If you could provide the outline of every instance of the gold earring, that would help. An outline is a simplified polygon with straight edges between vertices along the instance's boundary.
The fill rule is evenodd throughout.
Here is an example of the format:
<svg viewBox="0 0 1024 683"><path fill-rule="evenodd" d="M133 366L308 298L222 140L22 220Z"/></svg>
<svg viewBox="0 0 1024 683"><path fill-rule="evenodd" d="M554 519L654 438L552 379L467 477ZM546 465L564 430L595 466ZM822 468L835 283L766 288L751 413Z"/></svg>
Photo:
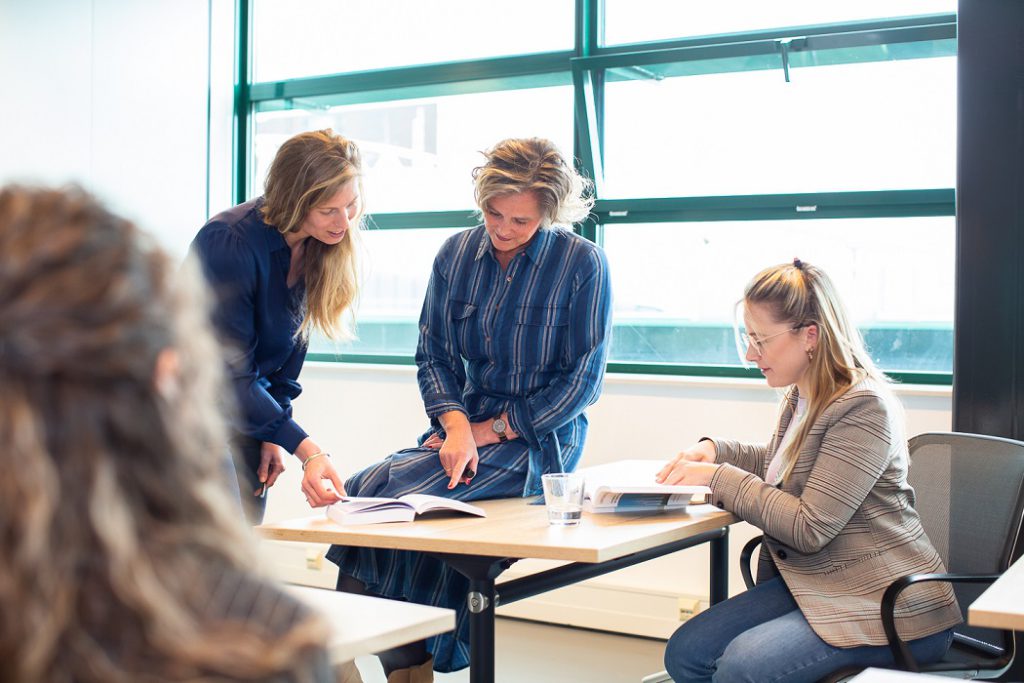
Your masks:
<svg viewBox="0 0 1024 683"><path fill-rule="evenodd" d="M814 355L813 354L813 349L809 348L806 351L808 359L809 362L813 362Z"/></svg>

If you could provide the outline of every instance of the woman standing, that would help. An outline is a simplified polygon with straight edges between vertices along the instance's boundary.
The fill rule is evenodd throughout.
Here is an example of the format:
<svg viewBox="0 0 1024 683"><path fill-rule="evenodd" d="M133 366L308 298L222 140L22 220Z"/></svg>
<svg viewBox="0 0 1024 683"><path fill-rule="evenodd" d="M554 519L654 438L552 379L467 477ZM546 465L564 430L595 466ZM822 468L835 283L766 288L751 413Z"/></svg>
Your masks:
<svg viewBox="0 0 1024 683"><path fill-rule="evenodd" d="M442 495L465 500L540 494L540 476L546 472L573 471L581 457L587 431L586 409L600 395L611 328L611 291L606 257L600 248L563 227L586 218L592 204L585 182L549 140L509 139L487 152L485 165L475 170L475 196L485 223L449 238L435 259L420 320L420 336L416 356L419 384L430 427L420 438L420 446L401 451L351 477L345 485L351 495L394 497L410 493ZM468 666L467 580L437 560L418 553L333 546L327 557L340 566L338 590L368 593L457 609L457 631L379 655L391 681L432 680L431 668L448 672Z"/></svg>
<svg viewBox="0 0 1024 683"><path fill-rule="evenodd" d="M346 336L345 318L358 294L356 251L362 210L359 151L354 143L328 130L300 133L281 145L268 172L264 195L232 208L212 218L199 232L192 245L219 300L214 317L231 350L230 367L240 412L232 442L243 500L250 500L258 522L266 504L262 494L284 470L280 447L296 455L304 469L302 489L311 507L323 506L338 500L345 490L328 454L293 420L291 403L302 391L297 379L305 358L309 334L314 328L331 337ZM324 479L332 481L334 491L324 486Z"/></svg>
<svg viewBox="0 0 1024 683"><path fill-rule="evenodd" d="M679 455L658 474L660 482L711 486L711 501L764 531L756 586L697 615L677 630L668 644L664 662L674 680L687 683L749 681L812 682L847 666L887 666L894 662L881 621L881 596L892 581L906 574L944 572L941 559L924 532L907 479L909 459L901 406L870 359L830 280L823 271L797 259L792 263L769 268L756 275L745 290L742 306L746 360L756 363L771 387L788 388L775 432L768 444L744 444L724 439L703 439ZM924 582L905 590L896 602L895 625L919 663L940 660L950 645L953 626L962 620L950 585Z"/></svg>

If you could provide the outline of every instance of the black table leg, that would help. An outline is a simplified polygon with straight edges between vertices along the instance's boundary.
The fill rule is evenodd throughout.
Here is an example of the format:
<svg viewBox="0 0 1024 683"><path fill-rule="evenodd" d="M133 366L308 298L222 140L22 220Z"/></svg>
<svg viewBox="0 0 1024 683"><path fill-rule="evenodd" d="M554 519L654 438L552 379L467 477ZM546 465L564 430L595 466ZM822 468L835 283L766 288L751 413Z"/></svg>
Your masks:
<svg viewBox="0 0 1024 683"><path fill-rule="evenodd" d="M495 628L494 579L471 579L468 600L470 627L470 683L492 683L495 679Z"/></svg>
<svg viewBox="0 0 1024 683"><path fill-rule="evenodd" d="M712 605L728 598L728 526L597 564L576 563L502 583L500 597L496 592L495 579L518 560L512 558L482 557L442 553L428 553L443 561L470 581L467 603L469 614L470 646L470 683L494 683L496 674L495 657L495 607L499 600L503 605L544 592L670 553L704 543L710 543L711 568L710 597Z"/></svg>
<svg viewBox="0 0 1024 683"><path fill-rule="evenodd" d="M433 554L445 561L450 567L469 579L470 585L467 601L469 616L470 646L470 683L495 683L495 578L513 564L516 560L505 558L462 556L449 554Z"/></svg>
<svg viewBox="0 0 1024 683"><path fill-rule="evenodd" d="M710 603L713 605L728 599L728 547L729 531L728 527L724 527L721 535L710 540Z"/></svg>

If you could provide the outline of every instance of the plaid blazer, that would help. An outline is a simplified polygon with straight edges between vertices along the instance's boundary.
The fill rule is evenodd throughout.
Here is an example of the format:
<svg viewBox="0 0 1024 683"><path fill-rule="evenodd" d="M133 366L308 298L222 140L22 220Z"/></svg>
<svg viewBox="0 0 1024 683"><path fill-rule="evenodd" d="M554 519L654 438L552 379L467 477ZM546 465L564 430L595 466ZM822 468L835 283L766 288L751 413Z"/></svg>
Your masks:
<svg viewBox="0 0 1024 683"><path fill-rule="evenodd" d="M789 477L777 487L764 482L767 468L791 421L798 397L795 387L783 405L777 429L766 447L714 438L719 466L711 481L712 502L765 531L758 571L758 582L780 573L813 630L826 642L837 647L887 644L880 615L881 595L893 580L907 574L945 571L941 559L927 537L914 507L915 493L907 481L909 458L899 407L891 405L888 391L870 379L854 386L825 409L812 426ZM927 581L905 590L896 604L896 625L902 639L911 640L931 635L963 621L950 585Z"/></svg>

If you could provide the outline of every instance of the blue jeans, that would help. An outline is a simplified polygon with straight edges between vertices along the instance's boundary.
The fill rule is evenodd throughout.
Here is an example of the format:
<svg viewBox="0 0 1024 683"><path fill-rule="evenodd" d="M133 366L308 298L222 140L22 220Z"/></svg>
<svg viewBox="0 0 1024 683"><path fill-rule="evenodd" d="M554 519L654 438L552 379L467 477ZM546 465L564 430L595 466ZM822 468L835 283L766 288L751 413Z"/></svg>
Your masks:
<svg viewBox="0 0 1024 683"><path fill-rule="evenodd" d="M666 669L676 683L794 683L813 682L847 666L893 666L893 656L888 646L862 646L850 648L837 648L823 641L811 628L782 579L777 576L706 610L683 624L669 640L665 656ZM952 628L908 643L911 651L918 663L930 663L943 658L952 640Z"/></svg>

